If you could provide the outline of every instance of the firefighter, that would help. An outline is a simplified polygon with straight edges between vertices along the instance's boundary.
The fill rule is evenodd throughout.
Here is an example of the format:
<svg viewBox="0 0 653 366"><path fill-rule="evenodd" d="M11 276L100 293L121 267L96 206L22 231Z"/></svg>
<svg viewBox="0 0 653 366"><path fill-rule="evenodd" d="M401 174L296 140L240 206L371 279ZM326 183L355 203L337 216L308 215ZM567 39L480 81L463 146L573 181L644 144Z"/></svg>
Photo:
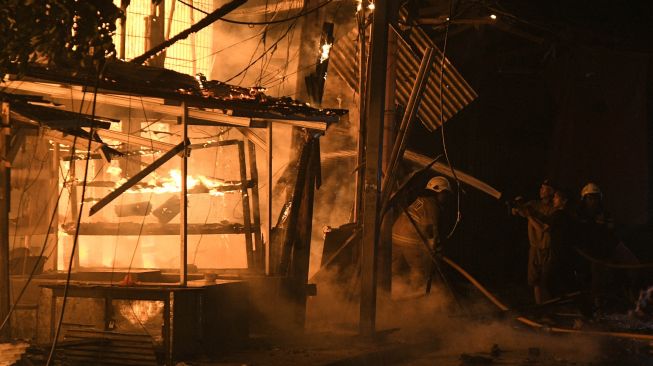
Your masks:
<svg viewBox="0 0 653 366"><path fill-rule="evenodd" d="M432 254L447 234L443 229L443 217L444 209L450 199L452 190L449 182L445 177L437 176L430 179L414 200L408 205L402 205L398 208L397 217L392 228L392 271L394 282L403 280L408 287L408 292L422 291L426 288L427 279L432 269L432 261L425 245L428 244L428 249Z"/></svg>
<svg viewBox="0 0 653 366"><path fill-rule="evenodd" d="M553 200L555 189L553 184L547 179L542 182L539 191L539 200L534 200L524 203L520 203L513 210L513 214L517 214L527 219L528 223L528 236L530 245L529 249L528 266L528 283L533 289L535 303L539 304L549 299L549 280L551 260L551 239L548 225L551 216L556 210L553 205ZM519 199L515 202L521 202Z"/></svg>

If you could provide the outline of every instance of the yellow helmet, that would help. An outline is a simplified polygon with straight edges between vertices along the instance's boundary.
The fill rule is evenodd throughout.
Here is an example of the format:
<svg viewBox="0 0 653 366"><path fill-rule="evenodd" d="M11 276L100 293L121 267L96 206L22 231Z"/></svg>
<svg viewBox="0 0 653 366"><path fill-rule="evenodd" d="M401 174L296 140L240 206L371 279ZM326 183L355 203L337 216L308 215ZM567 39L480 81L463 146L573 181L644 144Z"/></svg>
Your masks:
<svg viewBox="0 0 653 366"><path fill-rule="evenodd" d="M441 192L445 190L449 191L450 192L452 191L450 185L449 181L444 177L442 176L437 176L432 178L427 182L426 189L432 190L436 192Z"/></svg>
<svg viewBox="0 0 653 366"><path fill-rule="evenodd" d="M596 194L602 197L602 193L598 185L592 182L589 182L582 188L581 193L581 199L585 198L588 195L592 194Z"/></svg>

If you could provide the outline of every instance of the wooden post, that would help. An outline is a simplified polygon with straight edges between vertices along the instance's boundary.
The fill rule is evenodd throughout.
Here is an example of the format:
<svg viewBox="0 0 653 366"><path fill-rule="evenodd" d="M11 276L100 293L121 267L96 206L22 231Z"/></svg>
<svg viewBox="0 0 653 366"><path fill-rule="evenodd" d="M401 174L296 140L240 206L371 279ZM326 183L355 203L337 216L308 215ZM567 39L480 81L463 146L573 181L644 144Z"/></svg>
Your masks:
<svg viewBox="0 0 653 366"><path fill-rule="evenodd" d="M267 275L271 275L271 251L272 217L272 187L273 165L273 137L272 133L273 131L272 122L268 121L268 127L267 144L268 148L267 155L268 175L267 190L268 195L267 210L267 234L266 257L266 266L265 270Z"/></svg>
<svg viewBox="0 0 653 366"><path fill-rule="evenodd" d="M164 37L166 32L164 31L165 25L165 1L162 1L157 4L153 1L150 6L150 14L146 19L146 26L145 49L148 50L165 41ZM164 67L166 54L164 50L149 60L149 66ZM191 13L192 15L192 8Z"/></svg>
<svg viewBox="0 0 653 366"><path fill-rule="evenodd" d="M367 89L365 119L367 125L365 140L365 170L362 205L363 213L362 230L361 273L361 293L359 330L362 335L371 336L375 333L377 282L377 247L379 228L379 205L381 182L381 174L384 105L385 99L385 87L387 56L388 19L387 14L388 0L376 0L375 5L370 52L369 73L369 84Z"/></svg>
<svg viewBox="0 0 653 366"><path fill-rule="evenodd" d="M10 165L6 158L11 139L10 116L10 106L8 102L2 102L1 113L0 150L0 190L0 321L2 321L8 316L10 307L10 293L9 256L9 221L10 199ZM0 339L8 339L11 335L10 325L12 321L8 321L0 334Z"/></svg>
<svg viewBox="0 0 653 366"><path fill-rule="evenodd" d="M293 223L288 225L288 245L283 248L292 251L289 262L289 282L292 300L294 304L293 323L299 329L303 329L305 324L306 310L308 273L310 260L310 253L315 185L319 163L319 147L317 138L310 137L305 143L301 154L299 172L295 188L292 207Z"/></svg>
<svg viewBox="0 0 653 366"><path fill-rule="evenodd" d="M52 262L50 268L55 271L58 269L58 265L59 237L58 233L59 223L59 184L60 154L60 148L58 143L53 143L52 166L53 173L52 182L53 186L52 190L53 194L52 201L52 209L48 212L55 212L52 224L49 230L53 231L54 240L53 244L55 248L53 249Z"/></svg>
<svg viewBox="0 0 653 366"><path fill-rule="evenodd" d="M82 215L81 214L78 209L77 189L76 178L76 160L72 157L74 157L76 148L73 143L70 148L70 152L69 171L68 175L71 182L69 193L71 214L73 222L76 222L78 215ZM71 254L73 257L73 269L79 269L79 251L75 251ZM64 255L63 253L64 263L68 262L65 259L65 244L64 246Z"/></svg>
<svg viewBox="0 0 653 366"><path fill-rule="evenodd" d="M264 259L265 257L261 235L261 229L259 191L259 183L258 170L256 158L256 145L250 140L248 140L248 153L250 172L250 178L252 183L251 188L251 200L252 222L252 231L254 234L254 255L256 270L260 271L265 269Z"/></svg>
<svg viewBox="0 0 653 366"><path fill-rule="evenodd" d="M126 36L127 28L126 24L127 20L127 11L129 0L121 0L120 8L125 16L125 17L120 20L120 29L119 52L119 57L122 61L126 59Z"/></svg>
<svg viewBox="0 0 653 366"><path fill-rule="evenodd" d="M186 286L187 282L187 250L188 246L187 225L187 221L188 195L187 197L188 155L189 151L188 144L188 109L186 103L182 101L182 127L183 133L182 137L184 145L183 153L182 157L181 178L180 207L180 235L181 239L180 252L180 277L179 282L180 286Z"/></svg>
<svg viewBox="0 0 653 366"><path fill-rule="evenodd" d="M358 62L359 82L358 88L359 100L359 126L357 146L358 152L357 158L356 189L353 210L351 220L361 225L362 221L362 204L364 176L365 142L366 127L365 118L365 100L366 98L365 89L367 82L367 42L366 38L365 27L360 26L366 19L365 14L368 2L367 0L362 0L361 9L357 15L357 21L359 25L359 58Z"/></svg>
<svg viewBox="0 0 653 366"><path fill-rule="evenodd" d="M238 141L237 148L238 146L239 165L241 184L241 192L243 212L243 224L246 235L245 236L247 261L247 268L252 271L255 267L255 262L253 250L252 231L250 202L247 185L247 165L245 154L244 141Z"/></svg>

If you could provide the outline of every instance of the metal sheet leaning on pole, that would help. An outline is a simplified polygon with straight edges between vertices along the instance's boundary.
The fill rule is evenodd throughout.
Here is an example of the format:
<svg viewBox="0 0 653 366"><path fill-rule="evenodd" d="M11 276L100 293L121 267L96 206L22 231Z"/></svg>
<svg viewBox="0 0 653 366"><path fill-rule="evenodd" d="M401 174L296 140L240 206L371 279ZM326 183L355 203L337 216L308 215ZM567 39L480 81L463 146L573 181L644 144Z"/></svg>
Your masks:
<svg viewBox="0 0 653 366"><path fill-rule="evenodd" d="M422 59L416 79L400 126L389 162L386 174L383 181L382 188L381 207L385 206L390 194L395 177L398 162L402 159L407 143L407 137L409 134L412 126L411 122L415 119L420 103L430 72L431 66L435 57L434 49L428 46Z"/></svg>

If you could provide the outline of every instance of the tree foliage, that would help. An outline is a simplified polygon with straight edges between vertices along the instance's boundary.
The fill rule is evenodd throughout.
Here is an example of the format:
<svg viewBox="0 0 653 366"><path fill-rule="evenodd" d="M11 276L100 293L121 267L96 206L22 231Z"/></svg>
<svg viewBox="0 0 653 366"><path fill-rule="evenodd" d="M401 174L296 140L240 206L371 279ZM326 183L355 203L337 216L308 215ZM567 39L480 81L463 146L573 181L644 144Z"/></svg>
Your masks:
<svg viewBox="0 0 653 366"><path fill-rule="evenodd" d="M7 73L24 73L30 63L35 63L49 67L61 67L79 70L99 69L107 59L116 57L116 50L112 38L116 29L116 20L123 16L122 11L109 0L1 0L0 13L0 75Z"/></svg>

